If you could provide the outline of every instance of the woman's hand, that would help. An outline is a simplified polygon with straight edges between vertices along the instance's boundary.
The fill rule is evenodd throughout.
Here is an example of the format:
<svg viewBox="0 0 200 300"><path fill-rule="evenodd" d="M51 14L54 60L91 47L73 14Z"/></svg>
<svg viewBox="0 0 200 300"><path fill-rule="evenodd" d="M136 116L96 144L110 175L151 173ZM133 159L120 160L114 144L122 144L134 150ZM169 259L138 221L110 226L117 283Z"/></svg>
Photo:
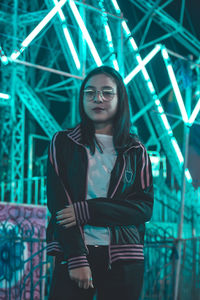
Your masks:
<svg viewBox="0 0 200 300"><path fill-rule="evenodd" d="M75 214L74 210L73 205L70 205L65 208L61 210L56 213L56 219L58 224L64 226L62 227L68 228L76 225L76 221Z"/></svg>
<svg viewBox="0 0 200 300"><path fill-rule="evenodd" d="M92 280L90 280L92 277L92 273L90 267L86 266L87 267L82 267L70 270L69 271L69 275L72 280L76 281L79 287L81 288L88 289L90 287L94 288Z"/></svg>

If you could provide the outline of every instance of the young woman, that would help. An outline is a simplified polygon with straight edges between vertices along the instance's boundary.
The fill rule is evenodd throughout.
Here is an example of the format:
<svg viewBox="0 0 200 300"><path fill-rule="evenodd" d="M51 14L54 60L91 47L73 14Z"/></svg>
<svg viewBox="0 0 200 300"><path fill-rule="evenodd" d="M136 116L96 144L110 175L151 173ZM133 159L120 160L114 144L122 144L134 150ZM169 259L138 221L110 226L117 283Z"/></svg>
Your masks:
<svg viewBox="0 0 200 300"><path fill-rule="evenodd" d="M145 222L150 220L152 214L153 200L153 186L150 159L143 144L134 135L130 134L130 119L127 92L122 78L119 73L109 66L102 66L91 71L84 80L81 86L79 104L81 122L74 128L58 132L54 136L50 144L47 175L47 191L48 207L51 213L51 219L47 228L48 254L56 256L49 300L92 300L96 291L97 300L134 300L138 299L143 284L144 260L143 248L145 228Z"/></svg>

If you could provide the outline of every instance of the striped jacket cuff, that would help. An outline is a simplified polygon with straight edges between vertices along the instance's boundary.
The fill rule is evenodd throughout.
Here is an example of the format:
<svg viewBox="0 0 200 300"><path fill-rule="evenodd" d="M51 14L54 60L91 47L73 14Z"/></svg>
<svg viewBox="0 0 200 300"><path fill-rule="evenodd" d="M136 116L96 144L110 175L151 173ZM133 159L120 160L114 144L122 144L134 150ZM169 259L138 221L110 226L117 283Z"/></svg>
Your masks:
<svg viewBox="0 0 200 300"><path fill-rule="evenodd" d="M88 205L87 201L83 201L79 202L73 203L73 205L75 213L76 220L79 226L80 225L87 224L88 220L89 222L90 217L89 212Z"/></svg>
<svg viewBox="0 0 200 300"><path fill-rule="evenodd" d="M67 260L68 264L68 270L72 270L73 269L82 267L89 266L88 260L87 259L85 255L83 256L81 256L70 258Z"/></svg>

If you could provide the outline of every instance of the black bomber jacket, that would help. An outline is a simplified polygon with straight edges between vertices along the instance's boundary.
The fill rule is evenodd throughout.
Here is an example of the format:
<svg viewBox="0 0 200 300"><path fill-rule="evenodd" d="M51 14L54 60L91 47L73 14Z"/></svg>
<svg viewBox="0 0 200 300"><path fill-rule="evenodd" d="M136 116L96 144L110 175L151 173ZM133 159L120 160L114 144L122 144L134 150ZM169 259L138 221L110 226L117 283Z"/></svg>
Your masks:
<svg viewBox="0 0 200 300"><path fill-rule="evenodd" d="M153 203L153 188L151 164L150 160L144 145L139 142L135 142L134 146L125 149L118 155L111 174L107 196L91 199L87 202L87 186L88 160L86 148L82 142L81 129L80 123L75 128L57 132L52 139L49 149L47 168L47 205L50 212L51 216L47 229L47 254L51 255L60 256L68 265L68 269L72 269L83 266L89 266L87 258L89 251L84 238L83 225L88 224L93 226L108 227L110 235L110 242L108 247L109 255L109 268L111 268L112 263L118 260L133 260L140 261L144 259L143 249L145 229L145 222L149 221L152 215ZM56 223L56 212L71 204L73 204L76 217L76 225L67 229Z"/></svg>

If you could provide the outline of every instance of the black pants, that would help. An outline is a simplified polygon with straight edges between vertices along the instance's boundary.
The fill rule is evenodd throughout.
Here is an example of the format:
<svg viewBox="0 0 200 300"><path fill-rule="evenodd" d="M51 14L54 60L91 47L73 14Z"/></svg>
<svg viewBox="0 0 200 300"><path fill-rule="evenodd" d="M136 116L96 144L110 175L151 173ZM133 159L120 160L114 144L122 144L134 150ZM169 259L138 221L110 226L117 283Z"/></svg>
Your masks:
<svg viewBox="0 0 200 300"><path fill-rule="evenodd" d="M88 246L89 252L88 259L92 273L94 288L83 289L85 288L79 288L77 283L70 279L66 264L61 264L58 260L56 261L50 291L49 300L92 300L94 296L95 292L97 292L95 300L109 300L113 299L118 300L138 300L142 288L144 268L144 262L124 261L113 262L111 270L108 270L108 246L95 247L93 246Z"/></svg>

